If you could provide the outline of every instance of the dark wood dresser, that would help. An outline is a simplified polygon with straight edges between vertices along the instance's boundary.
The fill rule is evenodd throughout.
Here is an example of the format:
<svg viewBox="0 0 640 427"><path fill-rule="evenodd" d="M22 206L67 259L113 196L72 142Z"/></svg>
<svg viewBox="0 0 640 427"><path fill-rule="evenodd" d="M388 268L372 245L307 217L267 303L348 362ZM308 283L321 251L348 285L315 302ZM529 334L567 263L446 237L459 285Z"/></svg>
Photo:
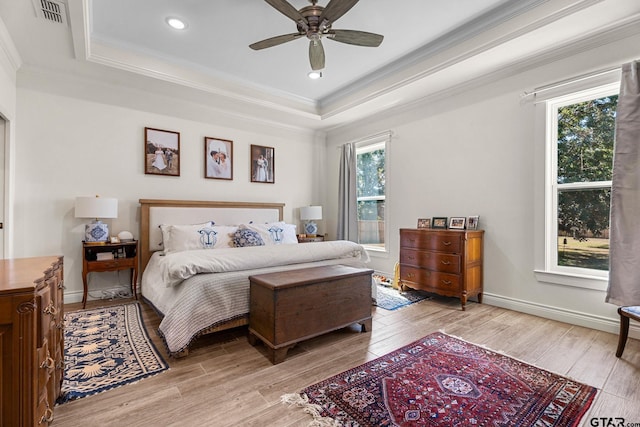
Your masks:
<svg viewBox="0 0 640 427"><path fill-rule="evenodd" d="M444 296L460 298L463 311L469 297L477 296L478 302L482 303L483 281L483 230L400 229L400 286L427 291Z"/></svg>
<svg viewBox="0 0 640 427"><path fill-rule="evenodd" d="M53 410L56 400L60 393L64 370L63 299L63 258L55 256L45 257L0 260L0 425L20 427L31 426L46 426L53 421Z"/></svg>

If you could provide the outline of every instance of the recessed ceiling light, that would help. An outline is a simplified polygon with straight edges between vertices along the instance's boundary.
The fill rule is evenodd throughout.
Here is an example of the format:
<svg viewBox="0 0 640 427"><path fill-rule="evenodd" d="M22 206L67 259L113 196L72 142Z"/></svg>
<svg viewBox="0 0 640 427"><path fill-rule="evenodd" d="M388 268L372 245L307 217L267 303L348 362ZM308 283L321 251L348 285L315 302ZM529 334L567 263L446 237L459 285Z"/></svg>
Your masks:
<svg viewBox="0 0 640 427"><path fill-rule="evenodd" d="M178 30L182 30L186 28L187 27L186 23L182 20L178 18L174 17L167 17L166 20L167 24L173 28Z"/></svg>
<svg viewBox="0 0 640 427"><path fill-rule="evenodd" d="M311 71L308 73L308 77L311 79L318 79L322 77L322 72L320 71Z"/></svg>

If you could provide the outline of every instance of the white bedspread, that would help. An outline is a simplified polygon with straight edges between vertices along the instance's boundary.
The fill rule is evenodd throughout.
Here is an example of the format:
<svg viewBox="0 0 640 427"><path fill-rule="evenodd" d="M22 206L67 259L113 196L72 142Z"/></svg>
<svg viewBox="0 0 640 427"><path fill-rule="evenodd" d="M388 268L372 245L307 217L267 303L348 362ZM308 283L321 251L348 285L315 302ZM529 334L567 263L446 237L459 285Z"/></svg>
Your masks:
<svg viewBox="0 0 640 427"><path fill-rule="evenodd" d="M362 246L347 240L311 243L178 252L164 256L158 252L153 255L143 274L141 286L143 296L157 308L164 316L159 329L171 354L176 354L185 349L203 330L224 322L247 315L249 308L249 276L271 272L336 264L364 267L370 258Z"/></svg>

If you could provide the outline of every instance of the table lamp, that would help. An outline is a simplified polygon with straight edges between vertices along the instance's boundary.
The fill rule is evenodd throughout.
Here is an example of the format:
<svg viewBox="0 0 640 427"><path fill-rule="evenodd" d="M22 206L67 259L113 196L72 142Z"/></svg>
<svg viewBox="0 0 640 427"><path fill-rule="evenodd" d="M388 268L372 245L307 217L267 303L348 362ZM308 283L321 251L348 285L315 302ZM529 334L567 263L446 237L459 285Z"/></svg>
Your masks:
<svg viewBox="0 0 640 427"><path fill-rule="evenodd" d="M100 221L99 218L117 218L118 202L116 198L105 198L97 196L93 197L77 197L75 203L75 218L94 218L93 222L85 226L85 242L89 244L105 244L109 239L109 234L108 225Z"/></svg>
<svg viewBox="0 0 640 427"><path fill-rule="evenodd" d="M300 219L306 222L304 226L305 233L310 237L315 237L317 233L317 225L314 220L322 220L322 206L308 206L306 207L300 207Z"/></svg>

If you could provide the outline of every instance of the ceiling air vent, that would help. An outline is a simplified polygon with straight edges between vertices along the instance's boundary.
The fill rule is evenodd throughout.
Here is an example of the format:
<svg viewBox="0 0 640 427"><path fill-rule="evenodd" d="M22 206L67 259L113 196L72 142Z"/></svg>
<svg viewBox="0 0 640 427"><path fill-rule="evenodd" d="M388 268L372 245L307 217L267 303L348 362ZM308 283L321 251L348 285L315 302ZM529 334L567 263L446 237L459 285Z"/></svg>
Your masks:
<svg viewBox="0 0 640 427"><path fill-rule="evenodd" d="M45 0L33 0L34 8L35 6L36 13L39 17L49 21L62 24L67 25L66 7L65 4L59 1Z"/></svg>

